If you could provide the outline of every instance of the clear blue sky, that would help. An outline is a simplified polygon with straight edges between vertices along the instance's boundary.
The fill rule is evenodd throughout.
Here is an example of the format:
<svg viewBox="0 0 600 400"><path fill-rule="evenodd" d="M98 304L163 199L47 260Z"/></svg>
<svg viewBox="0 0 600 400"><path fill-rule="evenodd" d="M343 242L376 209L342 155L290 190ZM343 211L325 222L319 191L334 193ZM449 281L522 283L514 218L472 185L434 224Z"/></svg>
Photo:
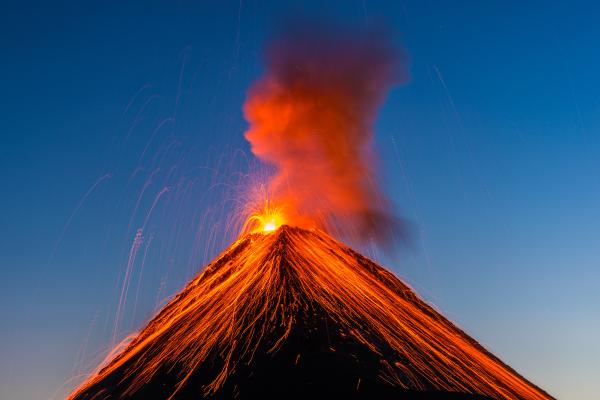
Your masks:
<svg viewBox="0 0 600 400"><path fill-rule="evenodd" d="M411 82L391 93L378 119L376 132L385 188L402 214L414 225L414 244L396 257L373 255L412 285L420 294L513 367L560 399L592 399L600 392L600 56L600 7L593 2L479 2L383 1L289 2L244 1L236 2L108 2L63 4L4 2L0 18L0 136L0 271L0 398L13 399L61 398L77 374L94 366L111 346L120 295L131 249L138 229L140 246L131 263L129 284L116 330L117 339L133 331L233 238L224 218L235 205L237 188L254 164L242 135L246 125L240 112L246 89L261 73L260 50L266 38L291 15L302 15L364 27L383 22L394 27L411 59Z"/></svg>

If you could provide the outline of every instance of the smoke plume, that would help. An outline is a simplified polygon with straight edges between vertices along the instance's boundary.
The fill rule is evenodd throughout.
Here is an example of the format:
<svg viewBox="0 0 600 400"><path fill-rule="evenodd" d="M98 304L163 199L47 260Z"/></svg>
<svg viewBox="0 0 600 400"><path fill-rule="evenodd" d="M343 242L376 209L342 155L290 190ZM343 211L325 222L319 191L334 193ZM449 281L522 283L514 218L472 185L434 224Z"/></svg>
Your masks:
<svg viewBox="0 0 600 400"><path fill-rule="evenodd" d="M359 32L344 30L330 30L312 27L300 29L296 27L272 40L265 53L266 69L263 77L251 87L244 108L245 116L250 125L244 136L251 143L252 151L259 159L275 167L275 172L267 186L271 202L283 205L288 222L299 225L314 225L336 230L357 237L386 240L398 223L385 196L379 186L376 171L377 158L373 146L373 126L378 110L390 88L406 79L405 59L401 51L393 44L390 36L381 31Z"/></svg>

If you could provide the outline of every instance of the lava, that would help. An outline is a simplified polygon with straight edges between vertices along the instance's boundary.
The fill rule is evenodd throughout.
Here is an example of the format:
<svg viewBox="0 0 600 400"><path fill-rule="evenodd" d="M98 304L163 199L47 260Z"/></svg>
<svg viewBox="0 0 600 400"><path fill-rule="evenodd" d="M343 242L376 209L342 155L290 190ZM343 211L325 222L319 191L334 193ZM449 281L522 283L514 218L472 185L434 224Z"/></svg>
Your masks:
<svg viewBox="0 0 600 400"><path fill-rule="evenodd" d="M261 232L265 233L272 232L284 224L285 224L286 220L283 207L279 206L272 206L268 199L264 199L264 205L255 211L251 212L244 225L242 228L242 233L256 233Z"/></svg>
<svg viewBox="0 0 600 400"><path fill-rule="evenodd" d="M277 223L273 220L269 220L271 221L266 222L263 227L263 232L271 232L275 231L278 227Z"/></svg>
<svg viewBox="0 0 600 400"><path fill-rule="evenodd" d="M414 292L391 273L318 229L307 230L284 225L268 233L252 233L242 236L209 265L160 311L123 351L111 360L70 396L71 400L122 398L158 398L181 399L200 397L230 398L266 394L279 388L284 391L315 389L314 382L321 382L317 389L340 393L362 393L363 388L393 388L401 398L411 398L407 393L432 391L486 396L495 399L551 399L549 395L522 377L416 296Z"/></svg>

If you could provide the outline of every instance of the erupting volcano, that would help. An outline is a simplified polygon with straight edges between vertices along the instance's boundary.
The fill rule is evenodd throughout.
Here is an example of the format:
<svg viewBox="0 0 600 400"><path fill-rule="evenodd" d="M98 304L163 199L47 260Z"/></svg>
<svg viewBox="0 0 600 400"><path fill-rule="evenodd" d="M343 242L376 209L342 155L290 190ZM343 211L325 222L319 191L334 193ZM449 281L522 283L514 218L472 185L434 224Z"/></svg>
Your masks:
<svg viewBox="0 0 600 400"><path fill-rule="evenodd" d="M139 334L127 348L72 395L72 400L125 398L132 399L252 398L275 396L287 397L328 395L367 398L438 398L548 399L552 397L519 375L416 296L413 291L388 271L319 230L307 230L284 225L272 231L245 235L230 246L161 311Z"/></svg>
<svg viewBox="0 0 600 400"><path fill-rule="evenodd" d="M325 233L336 232L336 236L374 240L378 245L391 239L398 223L376 182L373 151L371 145L375 114L388 89L405 75L399 69L402 59L388 40L377 34L357 35L345 33L301 32L292 30L269 49L265 76L251 88L244 110L251 127L246 133L254 154L276 170L266 186L266 200L250 211L240 237L169 302L125 348L71 395L72 400L130 399L255 398L312 396L318 398L438 398L547 399L551 397L511 369L420 299L394 275Z"/></svg>

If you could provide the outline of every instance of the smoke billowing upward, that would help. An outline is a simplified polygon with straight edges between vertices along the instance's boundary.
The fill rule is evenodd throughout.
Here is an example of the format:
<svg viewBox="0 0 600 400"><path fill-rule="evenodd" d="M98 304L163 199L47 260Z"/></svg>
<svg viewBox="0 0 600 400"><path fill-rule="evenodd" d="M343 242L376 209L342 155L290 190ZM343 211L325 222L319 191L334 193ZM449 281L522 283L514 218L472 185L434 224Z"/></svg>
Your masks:
<svg viewBox="0 0 600 400"><path fill-rule="evenodd" d="M263 161L275 167L276 171L269 183L268 191L271 201L284 205L286 216L292 224L325 226L331 224L347 233L365 235L384 241L397 221L386 198L379 187L376 172L377 157L373 148L373 126L378 110L390 88L406 79L406 63L402 52L394 45L390 36L381 31L361 32L310 27L289 30L272 41L266 51L266 70L263 76L250 90L243 110L250 126L245 135L251 144L253 153Z"/></svg>

